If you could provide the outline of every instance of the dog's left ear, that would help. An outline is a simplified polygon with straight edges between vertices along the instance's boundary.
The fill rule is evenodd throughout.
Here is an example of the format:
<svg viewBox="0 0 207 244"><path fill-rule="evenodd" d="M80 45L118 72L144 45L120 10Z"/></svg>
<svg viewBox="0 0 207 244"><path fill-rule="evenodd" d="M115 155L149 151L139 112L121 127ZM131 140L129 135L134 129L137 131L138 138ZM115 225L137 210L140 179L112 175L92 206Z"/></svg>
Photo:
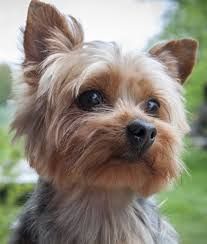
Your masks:
<svg viewBox="0 0 207 244"><path fill-rule="evenodd" d="M149 50L149 52L153 57L157 58L166 66L168 70L170 75L171 75L178 80L177 81L183 84L184 82L191 73L196 60L196 56L198 44L196 40L190 39L182 39L178 40L172 40L168 42L155 45L154 47Z"/></svg>

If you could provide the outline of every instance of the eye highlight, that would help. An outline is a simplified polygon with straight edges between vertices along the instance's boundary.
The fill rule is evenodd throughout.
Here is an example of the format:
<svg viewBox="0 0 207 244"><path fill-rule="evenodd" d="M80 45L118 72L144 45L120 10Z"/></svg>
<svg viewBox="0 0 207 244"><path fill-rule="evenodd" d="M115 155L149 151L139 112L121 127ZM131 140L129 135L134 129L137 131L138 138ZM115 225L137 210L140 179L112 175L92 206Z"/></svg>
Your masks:
<svg viewBox="0 0 207 244"><path fill-rule="evenodd" d="M158 115L159 110L160 108L160 104L158 100L154 98L152 98L148 100L145 105L145 112L148 113L148 114L153 116L154 115Z"/></svg>
<svg viewBox="0 0 207 244"><path fill-rule="evenodd" d="M96 90L89 90L80 94L77 99L77 104L80 109L87 111L91 111L105 102L104 101L103 95L100 91Z"/></svg>

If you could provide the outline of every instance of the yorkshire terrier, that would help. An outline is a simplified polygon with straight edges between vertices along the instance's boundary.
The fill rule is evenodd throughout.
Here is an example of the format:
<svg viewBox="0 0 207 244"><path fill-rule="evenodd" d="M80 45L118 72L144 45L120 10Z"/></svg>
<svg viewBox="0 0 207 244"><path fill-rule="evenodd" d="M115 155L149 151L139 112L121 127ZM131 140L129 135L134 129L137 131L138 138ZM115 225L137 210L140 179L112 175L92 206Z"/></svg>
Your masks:
<svg viewBox="0 0 207 244"><path fill-rule="evenodd" d="M75 18L62 15L55 7L37 0L32 0L29 7L27 21L23 34L24 59L21 76L18 83L17 110L12 125L17 137L24 136L26 156L30 164L39 174L39 181L36 188L14 228L10 243L15 244L173 244L178 242L177 233L160 214L158 208L151 199L151 195L158 192L174 181L180 174L184 168L180 158L183 137L189 129L184 108L182 85L193 69L196 57L197 41L190 39L173 40L156 45L146 53L141 54L136 51L128 53L123 52L116 43L98 41L84 42L84 35L81 25Z"/></svg>

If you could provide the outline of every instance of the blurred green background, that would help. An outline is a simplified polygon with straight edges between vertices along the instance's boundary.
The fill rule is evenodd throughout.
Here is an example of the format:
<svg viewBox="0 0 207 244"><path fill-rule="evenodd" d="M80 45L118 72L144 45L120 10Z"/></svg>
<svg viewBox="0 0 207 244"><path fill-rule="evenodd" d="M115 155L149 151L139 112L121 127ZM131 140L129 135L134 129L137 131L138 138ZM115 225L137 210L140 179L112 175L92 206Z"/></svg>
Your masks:
<svg viewBox="0 0 207 244"><path fill-rule="evenodd" d="M207 149L206 151L199 149L193 147L191 139L187 137L186 142L186 151L183 157L191 176L185 175L184 174L173 191L161 194L161 198L162 200L166 199L167 201L162 208L163 213L167 215L178 231L181 236L181 243L188 244L207 244L207 161ZM159 38L164 39L184 37L188 36L197 39L199 42L199 49L198 62L191 77L186 85L186 89L187 107L190 112L189 117L191 121L195 119L197 115L199 107L203 100L203 88L205 84L207 84L207 7L207 1L197 0L180 0L177 10L172 15L167 26Z"/></svg>
<svg viewBox="0 0 207 244"><path fill-rule="evenodd" d="M186 151L183 156L184 161L191 175L184 174L177 184L174 190L169 192L160 194L158 199L165 202L160 209L170 220L174 225L181 236L181 243L188 244L207 244L207 151L200 149L194 147L190 138L186 138ZM14 145L11 144L11 134L9 134L9 122L11 118L13 107L8 101L11 89L11 72L10 67L6 64L1 64L0 67L0 179L6 176L9 183L4 183L0 182L0 243L5 244L7 240L9 231L9 226L15 218L33 188L33 184L19 184L11 183L10 179L15 179L15 174L14 167L23 157L23 147L21 142ZM191 122L196 118L198 109L203 99L203 87L207 79L207 1L195 0L176 1L177 7L175 11L170 11L165 17L167 23L162 33L158 36L154 38L153 43L157 40L191 36L199 41L199 52L197 65L190 79L186 85L187 106L189 111L189 118Z"/></svg>

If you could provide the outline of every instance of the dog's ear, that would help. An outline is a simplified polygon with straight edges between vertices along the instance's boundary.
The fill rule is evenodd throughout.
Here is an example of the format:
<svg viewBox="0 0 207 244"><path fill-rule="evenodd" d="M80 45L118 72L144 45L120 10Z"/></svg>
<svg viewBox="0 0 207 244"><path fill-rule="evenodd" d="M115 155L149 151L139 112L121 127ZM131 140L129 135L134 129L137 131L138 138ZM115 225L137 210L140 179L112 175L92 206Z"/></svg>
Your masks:
<svg viewBox="0 0 207 244"><path fill-rule="evenodd" d="M171 75L177 79L182 85L192 71L194 65L196 60L196 54L198 45L197 41L196 41L192 39L181 39L179 40L172 40L168 42L155 45L154 47L149 50L149 53L154 57L159 59L167 68L170 74Z"/></svg>
<svg viewBox="0 0 207 244"><path fill-rule="evenodd" d="M36 0L32 0L29 6L26 27L24 31L24 36L23 43L25 55L25 63L40 63L48 56L50 52L54 52L60 50L64 52L66 48L70 50L82 44L83 40L83 33L81 25L72 17L68 17L68 19L63 15L53 6Z"/></svg>

